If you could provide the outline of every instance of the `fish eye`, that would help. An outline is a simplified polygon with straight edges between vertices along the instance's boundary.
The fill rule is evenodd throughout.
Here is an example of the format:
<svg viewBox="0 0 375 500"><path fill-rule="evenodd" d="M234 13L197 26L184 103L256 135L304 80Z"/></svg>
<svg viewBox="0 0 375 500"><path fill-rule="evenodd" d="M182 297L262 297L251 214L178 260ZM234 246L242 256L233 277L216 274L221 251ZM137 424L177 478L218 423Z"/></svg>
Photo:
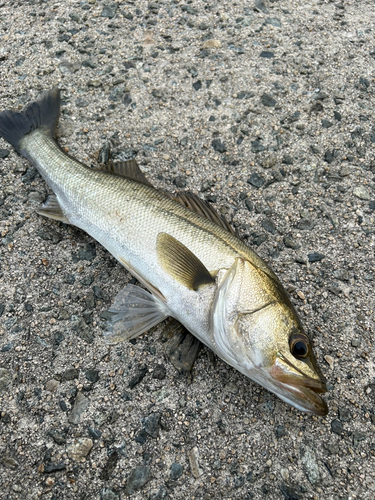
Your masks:
<svg viewBox="0 0 375 500"><path fill-rule="evenodd" d="M301 334L293 334L290 340L290 349L292 354L297 358L306 358L309 352L310 348L310 344L308 338Z"/></svg>

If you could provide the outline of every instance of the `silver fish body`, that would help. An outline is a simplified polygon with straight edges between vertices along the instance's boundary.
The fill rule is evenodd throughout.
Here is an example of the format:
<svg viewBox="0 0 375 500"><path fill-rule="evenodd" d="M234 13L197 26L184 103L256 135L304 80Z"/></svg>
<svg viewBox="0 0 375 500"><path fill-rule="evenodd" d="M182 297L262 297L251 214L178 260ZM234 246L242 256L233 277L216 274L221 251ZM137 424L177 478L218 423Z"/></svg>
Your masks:
<svg viewBox="0 0 375 500"><path fill-rule="evenodd" d="M117 318L122 326L108 337L112 341L135 336L168 316L172 316L224 360L299 409L322 415L327 413L327 406L318 394L325 391L325 384L309 342L295 311L280 282L262 259L235 236L219 225L186 207L144 182L87 167L64 153L53 138L57 118L59 95L58 90L52 90L22 113L4 112L0 114L0 133L35 165L56 196L56 217L82 229L98 241L151 291L152 295L126 287L127 291L117 301ZM128 315L122 324L121 302ZM141 322L147 308L149 319ZM129 314L134 306L138 314ZM128 331L122 331L124 324L128 325ZM29 119L27 127L20 126ZM47 104L52 111L48 113Z"/></svg>

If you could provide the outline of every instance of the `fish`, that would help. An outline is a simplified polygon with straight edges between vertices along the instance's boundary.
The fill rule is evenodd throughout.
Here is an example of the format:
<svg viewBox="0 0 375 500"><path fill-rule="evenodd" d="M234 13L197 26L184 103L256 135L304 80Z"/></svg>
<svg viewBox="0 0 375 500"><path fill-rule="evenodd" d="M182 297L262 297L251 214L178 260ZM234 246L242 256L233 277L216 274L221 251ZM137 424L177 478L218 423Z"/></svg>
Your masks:
<svg viewBox="0 0 375 500"><path fill-rule="evenodd" d="M53 192L37 212L42 215L80 228L104 246L144 287L128 284L118 293L110 309L111 317L104 335L107 342L113 344L137 337L169 317L173 318L228 364L299 410L321 416L328 414L328 406L321 396L327 389L310 340L303 327L295 309L281 283L269 266L248 246L238 238L231 227L210 205L193 193L180 193L173 195L154 188L134 160L110 164L108 168L92 168L67 155L56 142L56 130L60 109L60 90L56 87L44 93L21 111L7 110L0 113L0 135L35 166Z"/></svg>

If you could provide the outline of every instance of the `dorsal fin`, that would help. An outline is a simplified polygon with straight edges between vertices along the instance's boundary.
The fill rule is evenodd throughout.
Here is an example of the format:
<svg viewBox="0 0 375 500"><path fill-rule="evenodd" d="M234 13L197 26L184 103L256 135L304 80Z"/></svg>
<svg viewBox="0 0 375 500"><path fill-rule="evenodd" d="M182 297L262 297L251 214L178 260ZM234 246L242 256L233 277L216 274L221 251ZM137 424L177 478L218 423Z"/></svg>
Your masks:
<svg viewBox="0 0 375 500"><path fill-rule="evenodd" d="M172 197L171 198L192 211L204 217L233 234L233 235L237 234L235 232L228 222L206 201L202 199L197 195L193 193L189 192L182 192L168 196Z"/></svg>
<svg viewBox="0 0 375 500"><path fill-rule="evenodd" d="M105 165L100 167L100 170L104 170L110 173L118 175L138 182L150 186L152 186L146 178L144 174L139 167L135 159L124 161L114 163L110 161Z"/></svg>
<svg viewBox="0 0 375 500"><path fill-rule="evenodd" d="M202 216L218 225L232 234L237 236L236 232L223 216L218 213L208 202L202 199L197 195L191 192L181 192L176 194L172 194L166 191L161 190L166 196L192 211ZM153 187L139 167L135 159L124 161L114 163L110 161L105 165L100 167L101 170L134 180L140 183Z"/></svg>

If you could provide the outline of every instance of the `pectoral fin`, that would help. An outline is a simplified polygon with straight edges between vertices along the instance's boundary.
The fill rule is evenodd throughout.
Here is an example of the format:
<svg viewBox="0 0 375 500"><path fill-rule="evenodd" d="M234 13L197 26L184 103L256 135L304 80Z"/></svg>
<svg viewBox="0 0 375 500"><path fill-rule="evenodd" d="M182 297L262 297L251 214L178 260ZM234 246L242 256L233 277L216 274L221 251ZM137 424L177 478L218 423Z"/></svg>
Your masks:
<svg viewBox="0 0 375 500"><path fill-rule="evenodd" d="M37 211L37 213L46 217L51 218L58 221L69 224L68 220L65 216L58 202L56 195L49 195L43 205Z"/></svg>
<svg viewBox="0 0 375 500"><path fill-rule="evenodd" d="M108 343L113 344L134 338L148 330L162 321L170 315L164 303L158 298L148 292L137 286L129 284L119 292L109 310L113 315L108 321L106 331L104 334Z"/></svg>
<svg viewBox="0 0 375 500"><path fill-rule="evenodd" d="M201 285L214 283L214 279L201 261L184 245L172 236L165 233L159 233L157 240L157 254L160 262L164 270L171 276L186 287L192 290L197 290Z"/></svg>

